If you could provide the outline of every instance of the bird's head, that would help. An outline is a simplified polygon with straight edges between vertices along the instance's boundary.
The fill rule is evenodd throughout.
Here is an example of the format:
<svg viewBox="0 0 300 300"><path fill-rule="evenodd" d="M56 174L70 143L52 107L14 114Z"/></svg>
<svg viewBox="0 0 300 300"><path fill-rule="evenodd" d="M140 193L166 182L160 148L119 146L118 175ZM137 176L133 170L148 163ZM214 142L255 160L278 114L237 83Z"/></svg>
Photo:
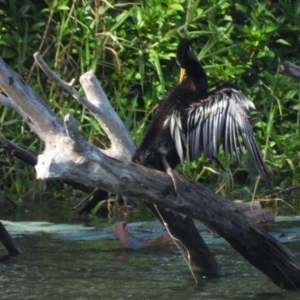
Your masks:
<svg viewBox="0 0 300 300"><path fill-rule="evenodd" d="M176 57L177 63L181 69L179 82L183 82L182 81L184 77L185 73L192 69L195 65L195 64L199 64L198 60L193 52L191 44L189 40L185 38L183 38L180 42L177 48Z"/></svg>

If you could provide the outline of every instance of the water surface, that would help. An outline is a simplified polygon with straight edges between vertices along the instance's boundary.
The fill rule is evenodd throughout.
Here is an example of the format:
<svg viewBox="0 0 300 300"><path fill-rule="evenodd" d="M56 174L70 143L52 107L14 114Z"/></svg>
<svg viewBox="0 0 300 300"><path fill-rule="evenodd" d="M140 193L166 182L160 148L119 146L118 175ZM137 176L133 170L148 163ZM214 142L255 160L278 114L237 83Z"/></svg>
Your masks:
<svg viewBox="0 0 300 300"><path fill-rule="evenodd" d="M1 299L186 299L265 299L299 299L299 294L293 291L282 291L272 283L267 280L264 275L253 267L237 254L227 245L220 245L212 247L218 261L223 267L227 275L219 279L198 278L198 284L195 283L183 260L176 249L144 250L130 250L124 249L121 243L113 240L105 241L65 241L54 239L47 235L22 237L16 240L23 251L23 255L13 259L11 263L0 263L0 281ZM298 249L294 244L293 250L299 259Z"/></svg>
<svg viewBox="0 0 300 300"><path fill-rule="evenodd" d="M225 243L218 243L209 246L226 273L226 277L216 278L198 277L198 283L196 284L181 256L175 248L152 250L127 250L119 241L111 239L97 240L74 240L58 239L52 234L27 234L15 239L24 254L7 263L0 263L0 299L93 299L158 299L179 299L190 300L195 299L218 300L222 299L289 300L300 299L300 294L295 291L282 291L271 282L266 279L265 275L253 267L229 246ZM16 216L10 219L16 221L27 220L60 222L65 218L58 213L55 218L53 215L46 216L42 210L37 212L35 220L31 215L26 218ZM286 245L296 254L296 260L300 262L299 242L294 242ZM63 222L83 223L72 215ZM113 223L103 220L100 226L107 227ZM4 247L0 244L0 255L6 254Z"/></svg>

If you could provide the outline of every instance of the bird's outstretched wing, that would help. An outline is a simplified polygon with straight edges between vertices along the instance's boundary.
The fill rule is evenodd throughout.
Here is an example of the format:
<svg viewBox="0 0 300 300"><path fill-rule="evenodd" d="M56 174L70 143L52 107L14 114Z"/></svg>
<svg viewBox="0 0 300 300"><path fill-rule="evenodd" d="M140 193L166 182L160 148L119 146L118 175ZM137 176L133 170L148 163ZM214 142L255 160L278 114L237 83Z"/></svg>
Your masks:
<svg viewBox="0 0 300 300"><path fill-rule="evenodd" d="M182 162L196 159L201 151L205 158L216 158L221 144L222 145L226 156L235 154L239 161L243 153L244 146L248 152L252 162L257 171L268 182L270 178L254 136L252 128L249 122L247 113L251 109L255 109L254 104L245 96L233 88L229 87L222 87L211 92L204 97L197 96L185 110L179 107L174 106L166 122L170 122L170 126L171 134L175 142L176 148Z"/></svg>

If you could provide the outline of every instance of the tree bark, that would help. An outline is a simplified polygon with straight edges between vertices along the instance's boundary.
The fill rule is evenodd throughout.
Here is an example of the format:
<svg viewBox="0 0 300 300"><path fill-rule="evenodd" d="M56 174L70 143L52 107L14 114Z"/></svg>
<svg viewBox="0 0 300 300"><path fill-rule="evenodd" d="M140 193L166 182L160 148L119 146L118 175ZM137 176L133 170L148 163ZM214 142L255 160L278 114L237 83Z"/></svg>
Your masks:
<svg viewBox="0 0 300 300"><path fill-rule="evenodd" d="M281 65L280 70L281 73L290 77L298 81L300 81L300 67L296 66L298 65L293 64L290 62L286 61Z"/></svg>
<svg viewBox="0 0 300 300"><path fill-rule="evenodd" d="M40 100L33 99L33 95L13 71L9 70L0 59L0 86L30 118L41 130L45 137L45 151L38 156L38 162L36 166L37 178L45 180L52 179L74 180L90 186L94 186L121 195L133 198L138 198L196 219L221 236L245 258L257 268L266 274L275 284L284 289L300 289L300 266L292 257L290 251L265 231L253 223L241 210L238 206L214 193L200 183L191 181L187 182L187 191L179 196L175 193L172 181L165 173L149 169L132 163L120 161L104 154L101 150L86 142L76 127L72 115L68 113L63 122L54 120L54 116L49 116L50 110L46 109L42 118L35 115L42 112ZM94 89L96 82L91 71L81 76L81 83L87 95L89 89Z"/></svg>
<svg viewBox="0 0 300 300"><path fill-rule="evenodd" d="M9 234L6 229L0 221L0 240L7 250L8 251L8 255L4 255L0 260L1 261L5 261L11 256L16 256L22 254L22 251L18 248Z"/></svg>

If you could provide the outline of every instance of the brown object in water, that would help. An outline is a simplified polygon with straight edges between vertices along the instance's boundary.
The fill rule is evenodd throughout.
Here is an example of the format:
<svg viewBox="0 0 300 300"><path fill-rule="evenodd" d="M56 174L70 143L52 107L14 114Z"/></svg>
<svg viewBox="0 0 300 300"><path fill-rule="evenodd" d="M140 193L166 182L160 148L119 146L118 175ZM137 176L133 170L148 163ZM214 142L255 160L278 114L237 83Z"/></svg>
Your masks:
<svg viewBox="0 0 300 300"><path fill-rule="evenodd" d="M150 241L146 241L148 240L142 238L138 238L128 231L127 226L127 222L123 221L122 221L115 223L112 228L114 233L119 240L128 248L134 249L149 248L159 248L173 246L174 242L170 236L167 231L163 231L160 236Z"/></svg>

